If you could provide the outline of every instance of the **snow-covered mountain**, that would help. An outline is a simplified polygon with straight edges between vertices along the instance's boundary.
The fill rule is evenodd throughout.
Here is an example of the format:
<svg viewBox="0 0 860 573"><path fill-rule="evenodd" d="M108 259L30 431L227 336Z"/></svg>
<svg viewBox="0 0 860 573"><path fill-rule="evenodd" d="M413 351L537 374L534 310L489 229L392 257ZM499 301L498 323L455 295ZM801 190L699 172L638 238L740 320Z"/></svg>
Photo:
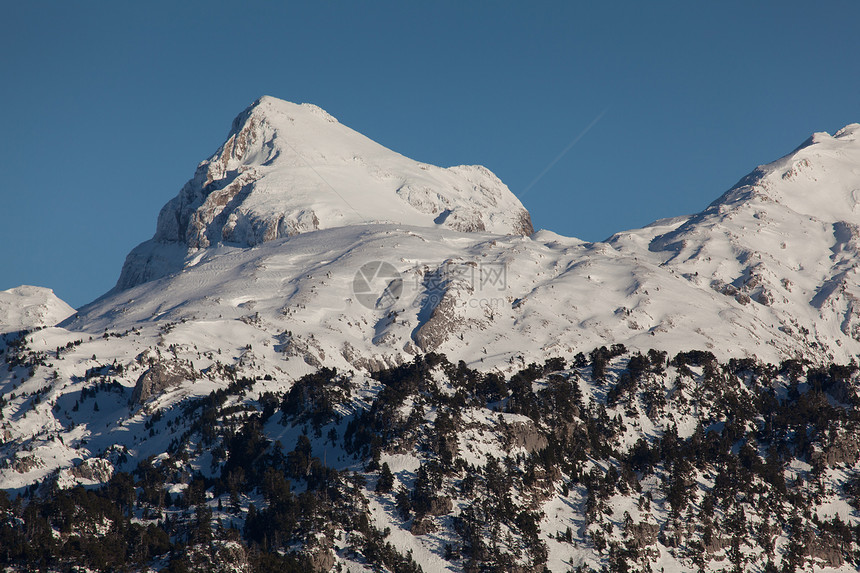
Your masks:
<svg viewBox="0 0 860 573"><path fill-rule="evenodd" d="M270 97L262 97L235 119L227 140L213 156L199 165L195 175L161 211L154 237L131 252L116 287L121 290L178 270L182 254L219 244L248 247L314 230L381 223L438 227L468 232L479 231L500 234L531 234L533 230L527 210L495 175L481 166L459 166L445 169L417 162L385 148L345 126L319 107L309 104L297 105Z"/></svg>
<svg viewBox="0 0 860 573"><path fill-rule="evenodd" d="M0 338L8 370L0 375L0 488L21 492L40 480L48 486L97 485L147 459L163 468L177 464L166 492L185 497L198 473L214 503L226 494L216 485L236 469L216 450L234 442L238 423L259 415L263 436L290 447L314 425L308 448L327 467L374 476L380 460L391 465L401 485L413 487L425 462L454 453L480 470L494 457L545 455L550 444L558 448L592 419L620 421L610 440L616 458L588 458L603 471L629 453L639 437L651 444L670 430L687 440L699 425L736 431L712 387L721 360L726 383L735 389L740 363L754 370L732 396L732 404L769 399L758 381L766 374L775 397L796 399L798 379L806 367L848 363L860 353L860 152L860 124L851 124L834 135L816 134L789 155L755 170L699 214L660 221L595 244L532 229L527 211L505 185L483 167L439 168L410 160L345 127L321 109L264 97L238 116L225 143L161 211L154 237L130 252L114 289L74 314L48 291L23 287L1 294L0 333L33 330ZM365 511L379 527L397 531L391 541L401 554L410 549L429 570L467 568L444 548L466 514L466 501L437 507L427 523L401 517L392 494L377 496L369 495ZM377 442L374 456L343 441L366 416L381 416L376 405L411 364L421 372L401 406L385 413L395 425L409 418L409 432L433 432L440 412L472 396L450 447L433 442L419 453L407 443ZM579 381L584 398L566 423L542 406L523 407L520 385L525 378L539 403L558 380ZM521 507L575 523L576 506L553 493L557 479L573 487L588 468L548 477L547 491ZM588 550L550 543L549 563L601 565L589 520L577 532ZM667 570L696 570L678 555L667 556L666 526L643 525ZM830 401L850 404L857 371L847 379L831 367ZM650 513L628 500L617 506L641 519L666 520L665 503ZM804 478L814 450L833 446L816 442L797 454L807 466L791 465L791 479ZM250 488L230 519L249 528L249 502L261 503ZM212 407L212 429L202 429L193 414L202 403ZM851 444L832 456L848 464L843 482L855 474ZM341 539L333 550L339 563L358 567ZM641 379L650 384L647 399L624 398ZM555 534L556 521L547 516L539 527L542 540ZM841 517L860 524L855 511L836 499ZM275 403L284 411L283 424L271 418ZM701 483L714 485L714 476L702 470ZM441 528L439 535L424 536L424 526ZM835 441L848 425L828 434ZM788 364L783 371L760 363Z"/></svg>
<svg viewBox="0 0 860 573"><path fill-rule="evenodd" d="M52 290L34 286L25 285L0 292L0 334L54 325L74 314L75 310L55 295Z"/></svg>
<svg viewBox="0 0 860 573"><path fill-rule="evenodd" d="M860 217L860 124L851 124L835 134L817 133L792 153L773 163L759 167L702 212L686 220L676 228L655 237L648 245L649 250L666 260L664 264L698 283L733 297L748 308L778 320L778 327L786 334L806 328L810 336L800 343L841 357L857 355L860 336L858 291ZM612 244L624 244L624 237L615 237ZM839 351L839 347L848 348L847 354ZM767 307L768 311L762 313L758 306Z"/></svg>
<svg viewBox="0 0 860 573"><path fill-rule="evenodd" d="M622 343L642 351L656 346L673 352L700 347L724 357L754 355L772 362L795 356L844 361L859 353L857 249L860 148L855 124L832 136L817 134L789 156L759 168L701 213L614 235L605 243L588 243L543 231L529 235L528 215L502 183L467 185L449 170L418 164L386 150L334 122L322 111L265 98L237 118L230 139L162 211L156 236L130 253L116 289L80 312L70 330L130 329L157 319L225 325L255 315L257 335L269 340L291 331L291 350L301 361L350 368L399 363L419 352L438 351L490 368L510 369L515 364L601 344ZM387 262L400 280L398 296L381 307L363 304L354 282L364 264ZM208 184L219 173L239 174L247 163L261 178L229 202ZM302 133L310 142L290 144L321 163L312 170L293 154L258 149L280 149L278 132L264 126L279 122ZM315 212L320 224L287 233L250 231L302 210ZM366 209L363 221L330 186L310 198L302 189L324 185L319 174L347 170L340 194ZM415 209L401 190L416 188L419 178L443 200L427 214ZM472 197L487 223L465 228L439 221L438 212L467 213ZM366 167L372 164L389 174L381 179ZM371 158L344 166L344 156ZM488 174L483 168L470 168L470 172Z"/></svg>

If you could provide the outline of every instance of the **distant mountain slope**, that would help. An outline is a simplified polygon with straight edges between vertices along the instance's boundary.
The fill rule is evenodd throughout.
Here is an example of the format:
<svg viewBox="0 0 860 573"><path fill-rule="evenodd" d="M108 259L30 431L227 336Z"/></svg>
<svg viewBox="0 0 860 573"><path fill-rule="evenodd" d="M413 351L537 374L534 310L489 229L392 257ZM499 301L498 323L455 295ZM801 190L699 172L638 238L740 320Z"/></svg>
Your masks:
<svg viewBox="0 0 860 573"><path fill-rule="evenodd" d="M799 346L820 350L832 356L850 356L858 352L857 342L860 338L860 289L858 240L860 232L860 124L851 124L832 136L818 132L792 153L772 163L758 168L703 211L676 228L655 237L648 244L649 250L664 259L664 264L698 285L709 287L737 300L748 314L769 315L779 322L773 326L788 334L802 333ZM618 246L625 243L623 237L616 237L611 243ZM631 247L638 250L642 245L638 243ZM849 348L845 355L840 349Z"/></svg>
<svg viewBox="0 0 860 573"><path fill-rule="evenodd" d="M45 288L25 285L0 292L0 334L28 329L35 327L52 326L74 314L75 310L55 295L52 290Z"/></svg>

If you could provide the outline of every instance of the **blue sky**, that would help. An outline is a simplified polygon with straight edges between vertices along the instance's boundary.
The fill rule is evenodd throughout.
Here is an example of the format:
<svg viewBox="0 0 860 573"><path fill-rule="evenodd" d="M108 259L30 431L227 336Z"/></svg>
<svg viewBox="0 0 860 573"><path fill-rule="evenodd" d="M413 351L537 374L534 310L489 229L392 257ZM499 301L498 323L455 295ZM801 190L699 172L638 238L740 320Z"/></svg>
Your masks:
<svg viewBox="0 0 860 573"><path fill-rule="evenodd" d="M833 131L860 119L860 2L426 2L6 2L0 22L0 106L4 117L0 151L0 290L26 283L49 287L75 307L86 303L113 287L127 251L152 236L158 211L225 138L233 117L262 94L319 105L352 128L411 158L440 165L484 164L496 173L524 202L538 227L592 241L666 217L698 212L756 166L788 153L814 131Z"/></svg>

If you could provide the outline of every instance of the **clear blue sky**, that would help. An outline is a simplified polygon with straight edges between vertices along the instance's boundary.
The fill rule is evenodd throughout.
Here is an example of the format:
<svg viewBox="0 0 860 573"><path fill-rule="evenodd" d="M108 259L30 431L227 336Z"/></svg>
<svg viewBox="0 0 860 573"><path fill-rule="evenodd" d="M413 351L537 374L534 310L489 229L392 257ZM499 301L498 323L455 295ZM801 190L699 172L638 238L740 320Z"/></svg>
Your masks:
<svg viewBox="0 0 860 573"><path fill-rule="evenodd" d="M0 109L3 115L0 161L0 290L23 284L46 286L77 307L112 288L128 250L152 236L158 211L223 141L234 116L262 94L320 105L348 126L409 157L438 165L484 164L520 195L588 126L592 126L522 198L537 226L591 241L665 217L698 212L758 164L784 156L814 131L833 131L860 119L860 2L424 2L33 2L5 2L0 23Z"/></svg>

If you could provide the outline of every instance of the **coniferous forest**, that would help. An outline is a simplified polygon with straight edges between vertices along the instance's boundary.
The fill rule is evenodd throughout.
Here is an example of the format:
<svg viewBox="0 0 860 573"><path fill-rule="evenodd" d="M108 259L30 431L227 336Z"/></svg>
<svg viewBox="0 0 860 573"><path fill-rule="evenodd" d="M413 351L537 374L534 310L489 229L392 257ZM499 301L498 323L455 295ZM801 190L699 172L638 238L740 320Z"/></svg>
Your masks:
<svg viewBox="0 0 860 573"><path fill-rule="evenodd" d="M266 379L247 378L234 371L223 389L151 414L147 430L173 434L167 453L137 462L129 459L102 486L62 488L52 476L19 492L0 492L0 563L10 571L343 571L345 561L376 571L413 572L428 560L402 549L410 538L424 538L436 562L462 571L657 571L663 570L801 572L816 567L860 567L860 414L856 364L819 366L797 359L769 365L749 358L721 363L708 351L638 353L615 345L520 367L512 376L481 372L433 353L368 376L323 367L297 381L287 392L268 392ZM92 398L112 390L105 384Z"/></svg>

